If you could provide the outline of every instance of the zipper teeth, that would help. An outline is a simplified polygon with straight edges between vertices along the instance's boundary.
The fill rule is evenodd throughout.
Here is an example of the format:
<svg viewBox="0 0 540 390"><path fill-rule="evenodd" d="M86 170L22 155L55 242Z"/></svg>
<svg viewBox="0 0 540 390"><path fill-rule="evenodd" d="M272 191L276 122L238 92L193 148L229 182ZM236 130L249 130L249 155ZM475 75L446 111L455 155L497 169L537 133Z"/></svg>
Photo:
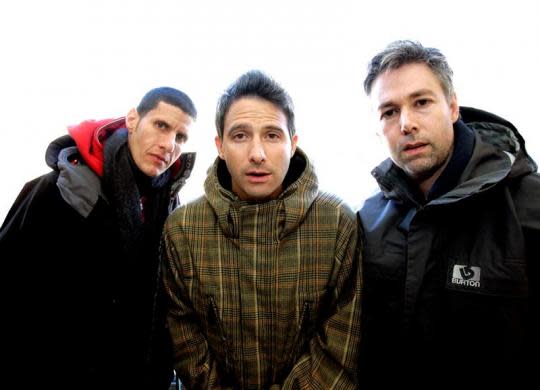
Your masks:
<svg viewBox="0 0 540 390"><path fill-rule="evenodd" d="M299 327L294 339L293 340L292 346L290 350L289 355L287 360L289 364L291 364L294 357L295 352L298 347L298 343L302 335L306 321L307 321L307 316L309 313L309 302L305 301L303 305L302 312L302 314L300 318Z"/></svg>
<svg viewBox="0 0 540 390"><path fill-rule="evenodd" d="M225 359L225 371L231 374L234 373L234 369L233 360L229 346L229 343L224 330L223 324L218 315L218 309L213 296L208 295L213 314L214 314L215 320L218 328L219 336L224 345Z"/></svg>
<svg viewBox="0 0 540 390"><path fill-rule="evenodd" d="M220 320L218 316L218 311L217 306L215 302L215 300L213 296L209 296L211 307L212 305L212 310L216 319L216 324L217 324L220 335L220 339L223 341L227 341L227 337L226 337L224 332L223 325Z"/></svg>

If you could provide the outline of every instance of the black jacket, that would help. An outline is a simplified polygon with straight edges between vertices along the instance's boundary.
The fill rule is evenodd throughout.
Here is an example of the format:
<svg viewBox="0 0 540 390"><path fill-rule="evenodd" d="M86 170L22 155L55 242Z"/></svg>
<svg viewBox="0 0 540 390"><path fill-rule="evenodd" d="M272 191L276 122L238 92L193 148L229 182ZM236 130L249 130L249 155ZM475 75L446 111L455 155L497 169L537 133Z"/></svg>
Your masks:
<svg viewBox="0 0 540 390"><path fill-rule="evenodd" d="M438 386L429 379L435 376L462 387L468 383L488 383L529 374L526 354L534 349L537 337L532 328L536 323L534 305L540 242L540 177L536 173L537 166L527 154L523 139L511 122L477 109L461 107L461 119L454 126L456 138L464 139L462 147L470 146L471 154L452 159L441 176L447 175L443 183L434 183L439 191L424 201L401 170L388 159L372 172L382 191L367 200L359 212L366 237L364 272L363 338L359 374L364 383L425 385Z"/></svg>
<svg viewBox="0 0 540 390"><path fill-rule="evenodd" d="M26 184L8 214L0 231L0 257L9 280L9 303L4 308L3 324L8 327L2 350L9 372L14 378L13 388L31 388L31 383L40 388L113 389L167 389L172 379L172 359L170 342L164 319L156 309L158 255L162 226L167 215L178 203L177 193L191 173L195 155L189 153L181 155L181 169L148 190L143 224L139 204L140 189L135 179L136 173L129 169L108 176L110 162L105 156L103 177L98 176L87 166L71 138L65 136L50 144L46 158L53 171ZM126 135L120 130L114 132L118 146L110 158L115 159L126 146Z"/></svg>

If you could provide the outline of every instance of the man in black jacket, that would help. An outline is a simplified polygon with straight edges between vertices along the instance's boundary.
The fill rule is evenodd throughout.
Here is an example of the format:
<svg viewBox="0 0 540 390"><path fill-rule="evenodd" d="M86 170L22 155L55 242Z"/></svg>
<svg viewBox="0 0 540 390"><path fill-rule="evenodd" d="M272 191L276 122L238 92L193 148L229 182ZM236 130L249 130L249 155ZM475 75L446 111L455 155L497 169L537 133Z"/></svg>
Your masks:
<svg viewBox="0 0 540 390"><path fill-rule="evenodd" d="M3 324L7 326L2 349L11 375L17 374L13 388L30 388L32 382L38 387L57 389L168 389L172 378L172 349L158 301L158 265L160 236L166 216L178 205L178 192L190 175L195 157L193 153L180 154L196 116L195 105L185 93L169 87L160 87L148 92L137 107L130 110L126 116L118 119L90 120L69 128L69 133L52 142L47 150L46 160L52 171L26 184L8 214L0 231L0 256L10 282L8 302L3 308Z"/></svg>
<svg viewBox="0 0 540 390"><path fill-rule="evenodd" d="M366 237L363 337L359 377L364 383L382 385L395 384L437 388L441 381L462 388L471 385L521 380L530 374L526 356L536 352L536 300L534 292L540 243L540 178L536 172L537 165L526 152L524 139L510 122L484 111L458 106L452 83L452 72L441 51L410 41L396 41L371 60L364 86L378 118L378 133L388 147L390 157L371 172L382 190L368 200L359 211Z"/></svg>

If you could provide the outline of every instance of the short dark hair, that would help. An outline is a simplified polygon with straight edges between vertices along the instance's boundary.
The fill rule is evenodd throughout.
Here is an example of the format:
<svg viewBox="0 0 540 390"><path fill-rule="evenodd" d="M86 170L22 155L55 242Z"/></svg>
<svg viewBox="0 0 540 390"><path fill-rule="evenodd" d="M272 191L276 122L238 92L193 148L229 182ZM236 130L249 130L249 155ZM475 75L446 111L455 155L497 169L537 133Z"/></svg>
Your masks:
<svg viewBox="0 0 540 390"><path fill-rule="evenodd" d="M454 93L454 89L452 80L453 72L449 65L445 56L437 48L425 47L417 41L405 40L399 40L391 43L382 51L373 57L368 66L368 73L364 82L364 90L369 97L373 84L378 76L387 70L400 68L401 66L412 63L422 63L427 65L432 71L438 79L447 99L450 99Z"/></svg>
<svg viewBox="0 0 540 390"><path fill-rule="evenodd" d="M137 112L141 118L142 117L155 108L161 101L172 105L180 109L195 120L197 116L197 112L194 104L187 94L179 90L169 87L159 87L151 90L145 94L137 107Z"/></svg>
<svg viewBox="0 0 540 390"><path fill-rule="evenodd" d="M284 88L273 79L259 70L250 70L242 75L233 83L228 87L218 100L215 120L218 137L223 138L225 116L233 103L243 97L258 97L274 104L285 114L289 133L292 138L295 133L294 112L294 106L291 98Z"/></svg>

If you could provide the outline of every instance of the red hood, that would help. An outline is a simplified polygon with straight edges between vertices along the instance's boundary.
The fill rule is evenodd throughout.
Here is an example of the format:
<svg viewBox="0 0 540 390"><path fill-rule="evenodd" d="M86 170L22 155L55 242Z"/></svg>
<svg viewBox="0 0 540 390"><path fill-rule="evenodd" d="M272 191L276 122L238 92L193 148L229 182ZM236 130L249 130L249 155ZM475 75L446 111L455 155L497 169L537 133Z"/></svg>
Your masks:
<svg viewBox="0 0 540 390"><path fill-rule="evenodd" d="M101 177L103 176L103 166L104 158L103 149L105 140L114 132L122 128L126 128L125 117L121 117L116 119L87 120L77 125L72 126L68 126L68 131L70 135L74 140L78 149L87 165L97 174ZM179 158L171 167L172 177L175 177L180 170L181 162Z"/></svg>
<svg viewBox="0 0 540 390"><path fill-rule="evenodd" d="M74 140L81 155L90 168L101 177L103 176L103 163L104 159L103 152L103 145L105 140L115 131L126 126L124 117L114 119L92 120L87 120L77 125L67 127L70 135Z"/></svg>

